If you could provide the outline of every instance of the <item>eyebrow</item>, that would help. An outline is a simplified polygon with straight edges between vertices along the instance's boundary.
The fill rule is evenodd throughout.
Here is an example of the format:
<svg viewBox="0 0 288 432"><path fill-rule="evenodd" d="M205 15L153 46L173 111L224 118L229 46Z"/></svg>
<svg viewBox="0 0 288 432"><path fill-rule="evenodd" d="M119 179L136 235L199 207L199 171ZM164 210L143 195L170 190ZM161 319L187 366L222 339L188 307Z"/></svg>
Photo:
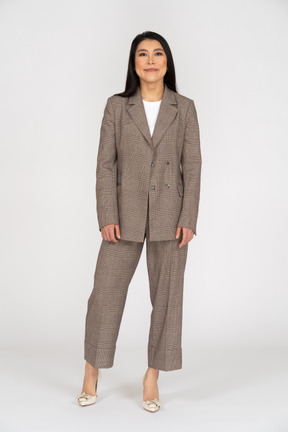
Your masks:
<svg viewBox="0 0 288 432"><path fill-rule="evenodd" d="M149 51L146 49L141 49L137 50L137 52L144 51ZM160 48L157 48L152 51L156 51L159 50L164 51L164 50Z"/></svg>

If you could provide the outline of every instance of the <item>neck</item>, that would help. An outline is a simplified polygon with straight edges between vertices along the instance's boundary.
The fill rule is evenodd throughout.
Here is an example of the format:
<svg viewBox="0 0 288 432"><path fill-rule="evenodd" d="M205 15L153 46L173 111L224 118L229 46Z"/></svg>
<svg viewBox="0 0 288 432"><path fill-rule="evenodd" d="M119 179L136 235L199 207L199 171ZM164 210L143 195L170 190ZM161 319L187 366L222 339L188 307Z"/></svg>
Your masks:
<svg viewBox="0 0 288 432"><path fill-rule="evenodd" d="M141 80L140 84L140 88L141 98L146 101L158 101L162 99L165 87L164 84L163 80L158 82L150 83L144 82Z"/></svg>

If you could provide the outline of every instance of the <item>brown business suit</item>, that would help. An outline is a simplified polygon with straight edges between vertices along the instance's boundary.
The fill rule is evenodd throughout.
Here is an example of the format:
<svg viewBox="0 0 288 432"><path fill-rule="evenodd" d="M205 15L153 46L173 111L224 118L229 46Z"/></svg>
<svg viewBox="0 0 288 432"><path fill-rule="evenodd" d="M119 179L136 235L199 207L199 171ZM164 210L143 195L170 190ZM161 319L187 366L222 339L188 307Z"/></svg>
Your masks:
<svg viewBox="0 0 288 432"><path fill-rule="evenodd" d="M84 352L84 358L96 368L108 368L113 366L117 340L129 285L137 267L146 237L146 255L152 308L148 346L148 366L159 370L168 371L182 368L182 319L184 274L188 250L188 244L178 248L183 236L175 240L177 226L191 228L196 233L200 186L201 157L197 116L193 101L172 91L166 85L152 138L151 138L144 108L139 89L135 95L129 98L114 96L108 98L101 127L97 164L96 198L99 229L108 224L119 224L121 237L117 243L102 240L97 260L94 276L94 286L89 298L86 317Z"/></svg>
<svg viewBox="0 0 288 432"><path fill-rule="evenodd" d="M102 122L96 174L96 193L99 230L106 224L120 224L121 239L125 240L144 242L144 237L147 208L149 199L149 228L151 241L174 240L177 226L189 228L196 232L200 190L201 158L199 131L196 109L193 100L171 91L166 84L152 138L151 138L139 87L136 94L129 98L123 98L115 95L108 98Z"/></svg>

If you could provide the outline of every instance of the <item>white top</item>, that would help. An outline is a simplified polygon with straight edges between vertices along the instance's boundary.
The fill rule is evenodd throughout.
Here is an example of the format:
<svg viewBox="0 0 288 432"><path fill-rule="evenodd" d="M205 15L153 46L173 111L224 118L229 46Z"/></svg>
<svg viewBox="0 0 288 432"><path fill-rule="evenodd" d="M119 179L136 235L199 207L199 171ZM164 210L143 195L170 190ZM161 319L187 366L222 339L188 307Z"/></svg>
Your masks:
<svg viewBox="0 0 288 432"><path fill-rule="evenodd" d="M151 137L152 137L157 118L160 107L160 106L162 99L159 101L146 101L142 99L144 106L148 124L149 126Z"/></svg>

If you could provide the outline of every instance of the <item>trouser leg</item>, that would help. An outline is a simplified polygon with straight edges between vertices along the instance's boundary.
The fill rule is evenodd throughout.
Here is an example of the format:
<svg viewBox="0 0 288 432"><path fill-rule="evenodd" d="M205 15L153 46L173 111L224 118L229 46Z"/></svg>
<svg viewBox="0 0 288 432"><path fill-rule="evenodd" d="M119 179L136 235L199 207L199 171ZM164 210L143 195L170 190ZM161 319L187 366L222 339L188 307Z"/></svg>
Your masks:
<svg viewBox="0 0 288 432"><path fill-rule="evenodd" d="M116 243L110 242L103 239L100 248L97 260L94 276L94 286L89 298L86 318L84 352L84 359L96 368L109 368L113 366L117 340L127 295L128 287L138 264L142 249L144 243L126 241L121 239Z"/></svg>
<svg viewBox="0 0 288 432"><path fill-rule="evenodd" d="M184 274L186 264L188 249L188 243L180 248L178 246L182 238L182 233L179 239L164 241L149 241L147 238L146 247L146 255L150 287L150 296L152 307L148 347L148 367L150 367L164 371L170 371L182 368L182 348L181 344L182 334L182 320L183 298Z"/></svg>

